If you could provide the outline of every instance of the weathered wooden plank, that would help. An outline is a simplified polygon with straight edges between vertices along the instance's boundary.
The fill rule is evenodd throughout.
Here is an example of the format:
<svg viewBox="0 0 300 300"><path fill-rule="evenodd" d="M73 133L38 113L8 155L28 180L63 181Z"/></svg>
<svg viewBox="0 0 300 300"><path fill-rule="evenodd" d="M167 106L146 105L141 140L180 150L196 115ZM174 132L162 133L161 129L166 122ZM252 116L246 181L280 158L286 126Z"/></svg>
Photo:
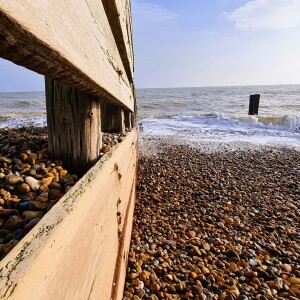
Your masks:
<svg viewBox="0 0 300 300"><path fill-rule="evenodd" d="M104 9L102 2L97 0L73 1L72 3L66 0L47 0L41 1L33 0L14 0L8 1L0 0L0 56L32 70L91 94L98 95L123 106L130 110L134 111L134 101L132 83L128 78L118 48Z"/></svg>
<svg viewBox="0 0 300 300"><path fill-rule="evenodd" d="M45 78L46 103L47 111L47 119L49 142L48 148L52 157L63 160L66 167L77 174L82 175L91 167L96 163L99 157L102 145L101 128L101 113L99 97L92 96L71 87L59 83L53 79Z"/></svg>
<svg viewBox="0 0 300 300"><path fill-rule="evenodd" d="M114 36L128 77L130 81L134 81L132 76L134 69L134 60L133 47L132 28L132 24L131 5L129 0L102 0L105 9L111 26L112 30Z"/></svg>
<svg viewBox="0 0 300 300"><path fill-rule="evenodd" d="M104 162L98 162L47 214L39 223L0 263L0 299L32 300L99 299L103 300L118 299L115 295L121 295L124 282L125 265L128 251L135 196L135 186L137 151L136 147L137 137L135 129L126 138ZM117 273L121 272L118 278Z"/></svg>
<svg viewBox="0 0 300 300"><path fill-rule="evenodd" d="M134 204L136 197L136 193L134 188L132 191L130 199L131 203L130 202L127 208L128 210L126 217L124 221L123 229L123 233L127 233L122 236L122 241L120 245L118 258L117 260L114 278L114 283L112 291L111 300L117 300L122 299L123 295L126 276L128 260L129 249L128 245L130 245L133 222L134 208ZM135 186L136 182L134 180L133 185Z"/></svg>

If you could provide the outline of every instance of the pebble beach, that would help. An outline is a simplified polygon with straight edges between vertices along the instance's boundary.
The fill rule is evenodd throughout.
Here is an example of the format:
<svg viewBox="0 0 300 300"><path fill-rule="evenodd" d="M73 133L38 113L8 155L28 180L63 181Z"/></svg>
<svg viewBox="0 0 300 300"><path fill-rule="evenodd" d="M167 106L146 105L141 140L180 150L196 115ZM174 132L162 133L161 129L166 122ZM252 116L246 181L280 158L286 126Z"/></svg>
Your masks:
<svg viewBox="0 0 300 300"><path fill-rule="evenodd" d="M123 300L156 299L288 299L293 300L300 299L300 159L300 119L298 105L299 86L259 87L265 101L262 115L246 117L248 101L244 101L249 94L258 92L256 87L197 88L138 90L139 117L138 126L143 133L139 135L139 167L136 205ZM0 260L5 257L80 178L65 168L62 161L52 159L48 152L47 129L43 127L46 123L43 93L24 94L2 94L2 106L0 130ZM125 135L103 133L103 145L99 159L124 139ZM37 117L32 118L33 107L38 111ZM11 103L11 98L17 98L15 102ZM282 100L282 94L289 97Z"/></svg>
<svg viewBox="0 0 300 300"><path fill-rule="evenodd" d="M186 145L165 143L161 140L150 144L156 151L140 151L137 197L125 288L123 299L154 299L238 299L242 300L253 299L300 299L300 152L291 148L259 147L230 150L224 147L218 151L209 152Z"/></svg>

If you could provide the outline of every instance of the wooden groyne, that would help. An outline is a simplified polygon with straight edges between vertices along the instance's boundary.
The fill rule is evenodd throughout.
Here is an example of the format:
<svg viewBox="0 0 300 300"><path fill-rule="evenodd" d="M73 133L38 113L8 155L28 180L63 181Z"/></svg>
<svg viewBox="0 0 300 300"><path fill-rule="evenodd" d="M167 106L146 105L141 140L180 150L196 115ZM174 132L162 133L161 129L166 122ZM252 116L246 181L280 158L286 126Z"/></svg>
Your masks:
<svg viewBox="0 0 300 300"><path fill-rule="evenodd" d="M136 104L133 77L134 58L133 53L130 0L90 0L70 2L66 0L22 1L12 1L0 1L0 56L45 76L46 103L49 140L49 151L52 157L63 160L69 169L83 175L82 179L73 187L19 243L0 263L0 299L121 299L124 285L127 255L130 240L135 194L136 162L137 158L137 135L134 129ZM98 162L102 141L101 132L124 132L126 128L132 129L123 142L115 147Z"/></svg>

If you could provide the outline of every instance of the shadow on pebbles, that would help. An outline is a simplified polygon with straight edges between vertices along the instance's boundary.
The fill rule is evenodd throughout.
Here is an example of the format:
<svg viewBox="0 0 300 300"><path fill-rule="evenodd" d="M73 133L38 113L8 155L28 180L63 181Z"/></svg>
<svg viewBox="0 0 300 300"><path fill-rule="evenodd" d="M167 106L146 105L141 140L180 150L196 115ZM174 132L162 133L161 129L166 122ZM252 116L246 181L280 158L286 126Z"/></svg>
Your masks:
<svg viewBox="0 0 300 300"><path fill-rule="evenodd" d="M262 299L300 299L300 202L299 169L300 152L290 149L248 149L236 151L221 151L213 153L205 153L187 146L176 145L162 149L158 155L141 156L139 160L139 177L137 191L137 198L125 288L123 299Z"/></svg>

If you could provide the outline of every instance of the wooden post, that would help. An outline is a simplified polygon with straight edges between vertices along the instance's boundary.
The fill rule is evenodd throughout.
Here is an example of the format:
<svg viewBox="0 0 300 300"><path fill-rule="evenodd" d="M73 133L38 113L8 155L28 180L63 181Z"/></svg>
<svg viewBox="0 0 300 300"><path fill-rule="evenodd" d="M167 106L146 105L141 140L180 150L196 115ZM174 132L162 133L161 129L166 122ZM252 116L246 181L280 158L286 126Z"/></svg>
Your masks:
<svg viewBox="0 0 300 300"><path fill-rule="evenodd" d="M260 98L260 94L253 94L255 95L250 95L249 108L249 113L247 114L252 115L258 115L259 104Z"/></svg>
<svg viewBox="0 0 300 300"><path fill-rule="evenodd" d="M101 128L101 115L100 102L98 98L89 95L74 88L67 86L49 78L45 77L46 99L47 117L49 141L48 148L51 156L57 159L62 159L66 167L70 170L75 172L80 175L85 173L90 167L94 165L99 157L102 145Z"/></svg>
<svg viewBox="0 0 300 300"><path fill-rule="evenodd" d="M101 121L102 131L104 132L117 133L121 133L119 132L125 133L125 122L124 109L116 105L108 103L102 103L101 106L101 117L102 115Z"/></svg>
<svg viewBox="0 0 300 300"><path fill-rule="evenodd" d="M132 127L135 127L136 125L136 114L138 113L135 112L133 113L131 113L131 123Z"/></svg>
<svg viewBox="0 0 300 300"><path fill-rule="evenodd" d="M128 111L126 111L124 112L125 116L125 128L131 129L132 127L132 122L131 124L132 119L131 114L132 116L132 112Z"/></svg>

